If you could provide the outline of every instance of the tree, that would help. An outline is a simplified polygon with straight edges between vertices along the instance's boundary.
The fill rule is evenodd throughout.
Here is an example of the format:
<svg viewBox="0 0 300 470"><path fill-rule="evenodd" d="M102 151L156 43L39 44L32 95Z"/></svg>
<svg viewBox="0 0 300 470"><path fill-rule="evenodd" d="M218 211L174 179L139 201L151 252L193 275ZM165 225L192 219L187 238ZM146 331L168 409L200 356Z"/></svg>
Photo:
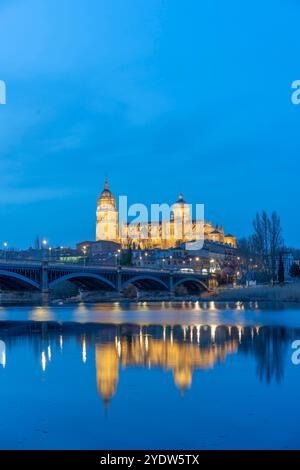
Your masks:
<svg viewBox="0 0 300 470"><path fill-rule="evenodd" d="M273 212L269 221L268 220L269 230L269 237L270 259L271 275L273 280L275 280L276 264L276 258L277 260L279 250L282 248L283 244L282 232L280 219L277 213ZM280 259L282 264L282 268L283 278L282 282L284 282L284 266L283 264L282 255L280 255Z"/></svg>
<svg viewBox="0 0 300 470"><path fill-rule="evenodd" d="M122 251L120 262L120 265L123 266L131 266L132 262L132 250L130 245L127 249L127 250Z"/></svg>
<svg viewBox="0 0 300 470"><path fill-rule="evenodd" d="M269 218L265 210L261 214L257 214L253 222L254 233L251 238L252 240L252 248L254 253L260 260L263 271L267 274L269 279L274 281L276 278L276 263L279 253L283 246L282 229L280 219L277 213L273 212Z"/></svg>
<svg viewBox="0 0 300 470"><path fill-rule="evenodd" d="M300 277L300 268L298 264L294 263L291 265L290 272L290 276L293 277Z"/></svg>
<svg viewBox="0 0 300 470"><path fill-rule="evenodd" d="M285 279L284 269L284 265L283 261L282 254L280 254L278 270L278 282L281 284L283 284Z"/></svg>

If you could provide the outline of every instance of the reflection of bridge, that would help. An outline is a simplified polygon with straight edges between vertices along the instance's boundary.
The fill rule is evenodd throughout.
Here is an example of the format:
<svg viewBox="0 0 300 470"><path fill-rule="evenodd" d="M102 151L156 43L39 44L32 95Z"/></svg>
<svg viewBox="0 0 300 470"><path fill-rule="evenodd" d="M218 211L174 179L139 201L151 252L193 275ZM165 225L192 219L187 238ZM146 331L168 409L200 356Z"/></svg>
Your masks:
<svg viewBox="0 0 300 470"><path fill-rule="evenodd" d="M208 290L209 276L198 273L183 273L179 271L155 270L150 270L134 268L123 268L87 265L85 266L73 264L67 264L43 262L30 262L10 261L8 262L0 262L0 289L18 291L39 291L45 293L59 284L65 281L69 281L84 290L102 290L119 292L129 285L133 285L140 290L155 290L173 292L178 286L184 286L189 293L199 293L203 290Z"/></svg>

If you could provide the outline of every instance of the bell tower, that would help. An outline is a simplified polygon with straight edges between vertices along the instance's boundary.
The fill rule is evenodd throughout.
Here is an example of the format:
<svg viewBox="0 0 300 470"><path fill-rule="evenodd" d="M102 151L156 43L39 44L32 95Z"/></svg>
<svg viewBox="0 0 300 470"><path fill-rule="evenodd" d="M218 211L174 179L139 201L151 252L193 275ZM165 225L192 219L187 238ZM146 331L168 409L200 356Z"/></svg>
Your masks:
<svg viewBox="0 0 300 470"><path fill-rule="evenodd" d="M117 242L119 237L118 222L118 212L115 199L110 190L107 178L105 181L104 188L98 199L97 209L96 216L97 221L96 224L96 241L102 240L111 241Z"/></svg>

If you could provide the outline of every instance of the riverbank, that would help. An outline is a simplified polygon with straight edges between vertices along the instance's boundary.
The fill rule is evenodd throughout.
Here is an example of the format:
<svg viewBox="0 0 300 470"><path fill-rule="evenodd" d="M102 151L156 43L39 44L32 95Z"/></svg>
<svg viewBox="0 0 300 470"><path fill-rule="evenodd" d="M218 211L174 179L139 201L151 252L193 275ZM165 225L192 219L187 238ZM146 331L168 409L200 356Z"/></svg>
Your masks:
<svg viewBox="0 0 300 470"><path fill-rule="evenodd" d="M101 292L88 293L70 297L64 297L41 300L40 296L36 298L28 298L21 293L19 295L7 296L2 295L0 299L0 305L4 306L13 305L59 305L86 303L86 304L109 303L120 302L126 304L144 302L158 303L163 302L197 302L201 301L230 302L257 302L300 303L300 283L294 283L281 286L257 286L251 287L219 288L214 291L204 292L200 295L191 295L177 296L160 292L142 292L136 297L131 298L113 293Z"/></svg>
<svg viewBox="0 0 300 470"><path fill-rule="evenodd" d="M212 300L219 301L230 301L234 302L238 301L245 302L293 302L300 303L300 283L296 283L292 284L287 284L280 286L265 286L243 287L219 289L212 295L208 293L206 297ZM201 298L204 299L205 295Z"/></svg>

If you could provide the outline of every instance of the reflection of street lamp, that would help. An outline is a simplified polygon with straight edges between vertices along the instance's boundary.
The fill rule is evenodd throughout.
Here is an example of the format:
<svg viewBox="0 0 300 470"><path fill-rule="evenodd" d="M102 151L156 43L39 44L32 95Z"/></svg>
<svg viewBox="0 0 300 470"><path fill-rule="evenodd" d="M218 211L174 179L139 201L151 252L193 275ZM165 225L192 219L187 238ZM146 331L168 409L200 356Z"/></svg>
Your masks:
<svg viewBox="0 0 300 470"><path fill-rule="evenodd" d="M87 247L85 244L83 247L84 261L84 267L86 264L86 253Z"/></svg>

